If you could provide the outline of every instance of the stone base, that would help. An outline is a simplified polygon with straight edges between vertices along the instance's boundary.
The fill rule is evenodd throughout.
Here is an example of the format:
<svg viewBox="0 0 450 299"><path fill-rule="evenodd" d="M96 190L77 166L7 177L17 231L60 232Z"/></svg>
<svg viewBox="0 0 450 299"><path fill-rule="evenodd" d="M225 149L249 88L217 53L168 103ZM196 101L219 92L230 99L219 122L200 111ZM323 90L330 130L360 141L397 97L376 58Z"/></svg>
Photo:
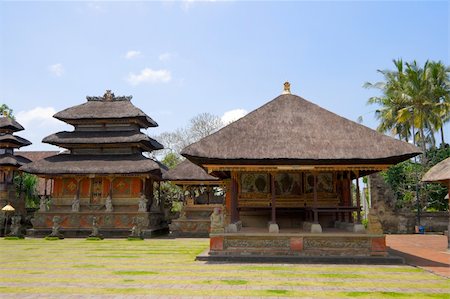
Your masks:
<svg viewBox="0 0 450 299"><path fill-rule="evenodd" d="M313 223L312 225L311 223L311 233L322 233L322 229L321 225L317 223Z"/></svg>
<svg viewBox="0 0 450 299"><path fill-rule="evenodd" d="M277 223L269 223L269 233L279 233L279 227Z"/></svg>
<svg viewBox="0 0 450 299"><path fill-rule="evenodd" d="M260 233L236 233L214 234L210 234L210 248L209 255L214 256L345 256L349 257L362 256L387 256L387 250L384 235L376 235L345 233L338 233L334 234L328 233L280 233L276 234Z"/></svg>
<svg viewBox="0 0 450 299"><path fill-rule="evenodd" d="M210 223L210 219L179 219L175 220L172 220L172 222L169 226L171 233L174 237L208 237L209 235Z"/></svg>
<svg viewBox="0 0 450 299"><path fill-rule="evenodd" d="M241 221L237 221L237 222L229 224L225 229L225 232L228 233L235 233L239 232L242 228L242 223Z"/></svg>
<svg viewBox="0 0 450 299"><path fill-rule="evenodd" d="M364 225L360 224L354 224L353 228L353 232L356 233L365 233L366 231Z"/></svg>

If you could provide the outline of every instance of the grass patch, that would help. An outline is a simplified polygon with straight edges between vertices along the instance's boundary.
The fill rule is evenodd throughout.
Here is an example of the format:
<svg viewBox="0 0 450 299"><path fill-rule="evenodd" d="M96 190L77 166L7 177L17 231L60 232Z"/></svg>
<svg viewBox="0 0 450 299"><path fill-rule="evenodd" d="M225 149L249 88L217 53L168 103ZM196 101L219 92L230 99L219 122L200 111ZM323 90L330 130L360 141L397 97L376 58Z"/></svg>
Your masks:
<svg viewBox="0 0 450 299"><path fill-rule="evenodd" d="M61 238L53 236L47 236L46 235L45 240L50 241L62 240Z"/></svg>
<svg viewBox="0 0 450 299"><path fill-rule="evenodd" d="M132 279L124 279L123 282L133 282L136 280Z"/></svg>
<svg viewBox="0 0 450 299"><path fill-rule="evenodd" d="M4 237L4 240L24 240L24 237L11 236L8 236Z"/></svg>
<svg viewBox="0 0 450 299"><path fill-rule="evenodd" d="M102 265L88 264L83 264L79 265L75 265L72 267L77 268L103 268L106 266Z"/></svg>
<svg viewBox="0 0 450 299"><path fill-rule="evenodd" d="M346 273L320 273L316 275L320 277L333 278L341 278L345 279L350 278L360 278L364 277L362 275Z"/></svg>
<svg viewBox="0 0 450 299"><path fill-rule="evenodd" d="M341 294L347 297L352 297L375 298L408 298L406 297L415 298L439 298L446 299L450 298L448 293L436 293L432 294L432 293L427 294L421 293L409 293L389 292L347 292Z"/></svg>
<svg viewBox="0 0 450 299"><path fill-rule="evenodd" d="M152 271L114 271L113 273L117 275L156 275L160 273L153 271Z"/></svg>
<svg viewBox="0 0 450 299"><path fill-rule="evenodd" d="M219 281L228 285L244 285L248 283L248 281L244 280L221 280Z"/></svg>
<svg viewBox="0 0 450 299"><path fill-rule="evenodd" d="M266 293L270 295L287 295L291 292L287 290L271 289L267 289L269 290L265 290Z"/></svg>

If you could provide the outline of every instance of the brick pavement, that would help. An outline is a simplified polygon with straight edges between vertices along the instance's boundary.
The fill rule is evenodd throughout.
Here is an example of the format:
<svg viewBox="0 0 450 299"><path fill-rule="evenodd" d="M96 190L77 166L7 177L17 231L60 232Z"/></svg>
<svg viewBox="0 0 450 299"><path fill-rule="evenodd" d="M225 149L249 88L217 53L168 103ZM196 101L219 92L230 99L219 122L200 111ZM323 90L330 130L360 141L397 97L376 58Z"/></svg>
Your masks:
<svg viewBox="0 0 450 299"><path fill-rule="evenodd" d="M389 246L392 254L401 256L405 258L406 263L415 266L422 268L426 270L445 277L450 278L450 252L447 248L447 237L442 235L424 235L416 234L414 235L387 235L386 240L387 246Z"/></svg>

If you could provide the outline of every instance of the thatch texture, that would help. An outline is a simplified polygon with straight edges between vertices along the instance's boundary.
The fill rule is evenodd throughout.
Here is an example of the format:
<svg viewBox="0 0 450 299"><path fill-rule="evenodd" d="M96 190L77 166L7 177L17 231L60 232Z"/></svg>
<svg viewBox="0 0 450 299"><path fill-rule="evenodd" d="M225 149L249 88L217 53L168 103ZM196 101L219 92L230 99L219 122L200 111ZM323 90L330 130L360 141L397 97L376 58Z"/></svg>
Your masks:
<svg viewBox="0 0 450 299"><path fill-rule="evenodd" d="M19 148L24 146L31 145L32 143L26 139L25 139L21 137L12 135L12 134L7 133L5 134L0 134L0 148L5 147L10 147Z"/></svg>
<svg viewBox="0 0 450 299"><path fill-rule="evenodd" d="M80 174L80 175L99 174L141 174L148 173L161 178L161 164L140 154L124 155L86 155L60 154L36 161L23 166L19 169L32 174L43 175Z"/></svg>
<svg viewBox="0 0 450 299"><path fill-rule="evenodd" d="M17 167L17 168L21 166L31 162L31 160L30 160L25 157L19 155L3 154L4 155L0 155L0 166L5 167L7 166L12 167Z"/></svg>
<svg viewBox="0 0 450 299"><path fill-rule="evenodd" d="M446 182L450 185L450 158L447 158L434 166L423 176L422 181L427 182Z"/></svg>
<svg viewBox="0 0 450 299"><path fill-rule="evenodd" d="M385 164L394 164L414 156L421 152L417 147L384 135L357 123L346 119L324 109L300 97L288 94L284 94L278 97L233 123L187 147L182 151L182 155L196 163L231 164L353 164L376 163Z"/></svg>
<svg viewBox="0 0 450 299"><path fill-rule="evenodd" d="M21 131L25 129L18 123L18 122L13 119L9 117L0 117L0 130L4 130L14 132Z"/></svg>
<svg viewBox="0 0 450 299"><path fill-rule="evenodd" d="M168 171L163 175L163 179L173 181L218 181L219 179L206 173L204 169L194 164L188 160L184 160L178 165L174 168Z"/></svg>
<svg viewBox="0 0 450 299"><path fill-rule="evenodd" d="M97 101L87 101L86 103L68 108L55 114L54 117L68 123L73 123L73 121L86 120L97 120L120 119L134 119L138 121L142 128L155 127L159 126L156 122L141 110L133 105L130 100L113 100L111 101L99 100Z"/></svg>
<svg viewBox="0 0 450 299"><path fill-rule="evenodd" d="M163 145L141 132L137 131L71 131L73 132L62 131L51 135L44 138L42 142L67 148L71 148L77 145L84 145L91 144L96 145L127 144L140 143L145 149L149 151L163 149Z"/></svg>

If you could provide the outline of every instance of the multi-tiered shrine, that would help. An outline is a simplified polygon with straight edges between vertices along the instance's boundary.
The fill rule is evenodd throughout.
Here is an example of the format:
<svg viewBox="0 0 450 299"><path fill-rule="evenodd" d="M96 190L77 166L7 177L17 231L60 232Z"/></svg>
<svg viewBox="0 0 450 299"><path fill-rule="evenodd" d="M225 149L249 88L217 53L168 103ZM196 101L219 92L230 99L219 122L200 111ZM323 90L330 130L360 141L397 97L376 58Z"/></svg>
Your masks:
<svg viewBox="0 0 450 299"><path fill-rule="evenodd" d="M108 90L103 97L87 97L86 103L66 109L55 114L54 117L74 126L74 131L59 132L44 138L43 142L66 148L65 152L25 165L22 170L54 181L50 200L42 198L39 211L35 215L33 222L33 233L40 235L49 233L55 221L61 227L61 231L65 236L89 234L95 217L103 235L121 236L128 235L132 227L136 227L148 235L155 231L167 228L164 216L162 203L154 197L154 184L162 179L161 164L144 156L143 153L164 148L161 144L140 131L143 129L159 126L156 122L131 103L131 97L117 97Z"/></svg>
<svg viewBox="0 0 450 299"><path fill-rule="evenodd" d="M210 238L210 257L251 256L359 256L386 255L385 236L380 233L366 233L361 223L359 187L358 178L384 169L419 154L420 150L414 146L394 139L332 113L302 98L290 93L289 83L285 83L283 94L231 124L184 149L181 155L225 181L226 187L226 216L213 215L211 224L213 229ZM352 187L352 181L356 182L356 191Z"/></svg>
<svg viewBox="0 0 450 299"><path fill-rule="evenodd" d="M8 203L12 205L16 210L17 214L25 215L25 204L24 200L17 197L16 193L16 188L14 184L14 178L17 173L18 168L32 161L22 156L14 154L14 150L31 144L29 141L18 136L12 135L16 132L24 130L23 127L6 113L0 119L0 207L4 207Z"/></svg>

